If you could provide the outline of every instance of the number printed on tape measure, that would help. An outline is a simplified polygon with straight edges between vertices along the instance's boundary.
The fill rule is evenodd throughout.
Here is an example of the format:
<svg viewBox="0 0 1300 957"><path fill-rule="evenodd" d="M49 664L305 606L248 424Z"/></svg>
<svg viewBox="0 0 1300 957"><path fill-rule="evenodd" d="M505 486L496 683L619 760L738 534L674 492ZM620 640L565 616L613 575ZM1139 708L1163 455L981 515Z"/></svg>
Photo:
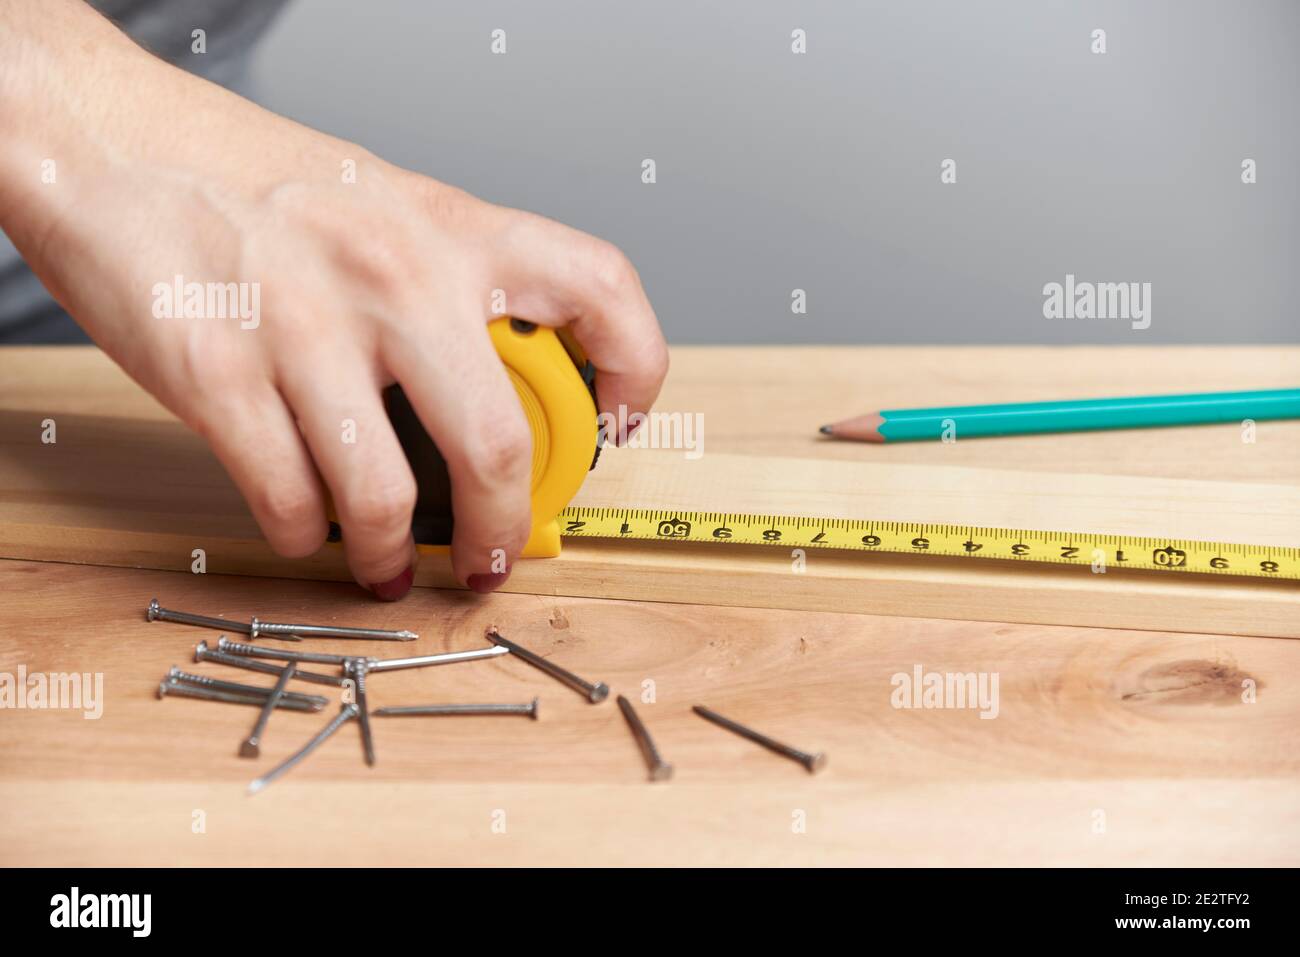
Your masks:
<svg viewBox="0 0 1300 957"><path fill-rule="evenodd" d="M635 509L570 507L560 514L561 530L565 537L784 546L790 548L823 548L852 551L1001 559L1019 561L1300 580L1300 549L1128 536L929 524Z"/></svg>

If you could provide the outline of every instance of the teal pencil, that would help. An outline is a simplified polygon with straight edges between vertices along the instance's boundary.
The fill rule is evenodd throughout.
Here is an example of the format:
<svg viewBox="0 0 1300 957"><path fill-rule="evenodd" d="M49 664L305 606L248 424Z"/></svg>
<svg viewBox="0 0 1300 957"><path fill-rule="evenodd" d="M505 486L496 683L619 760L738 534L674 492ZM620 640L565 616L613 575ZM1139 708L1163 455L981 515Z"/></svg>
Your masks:
<svg viewBox="0 0 1300 957"><path fill-rule="evenodd" d="M891 410L883 410L821 427L822 434L838 438L877 442L888 442L941 439L947 434L955 438L1108 429L1139 428L1293 418L1300 418L1300 388L1294 389L1115 398Z"/></svg>

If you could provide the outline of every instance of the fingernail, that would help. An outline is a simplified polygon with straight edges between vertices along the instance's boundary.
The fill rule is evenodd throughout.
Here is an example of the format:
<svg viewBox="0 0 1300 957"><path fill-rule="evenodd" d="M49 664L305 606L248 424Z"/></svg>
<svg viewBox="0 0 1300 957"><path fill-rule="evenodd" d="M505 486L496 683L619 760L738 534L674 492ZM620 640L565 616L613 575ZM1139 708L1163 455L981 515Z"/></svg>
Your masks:
<svg viewBox="0 0 1300 957"><path fill-rule="evenodd" d="M486 594L495 590L505 583L509 576L509 572L501 573L476 573L468 576L466 583L469 588L478 594Z"/></svg>
<svg viewBox="0 0 1300 957"><path fill-rule="evenodd" d="M644 424L644 419L631 426L617 443L618 447L627 447L630 442Z"/></svg>
<svg viewBox="0 0 1300 957"><path fill-rule="evenodd" d="M387 582L369 585L370 589L382 601L395 601L406 595L412 586L414 569L409 565L402 573Z"/></svg>

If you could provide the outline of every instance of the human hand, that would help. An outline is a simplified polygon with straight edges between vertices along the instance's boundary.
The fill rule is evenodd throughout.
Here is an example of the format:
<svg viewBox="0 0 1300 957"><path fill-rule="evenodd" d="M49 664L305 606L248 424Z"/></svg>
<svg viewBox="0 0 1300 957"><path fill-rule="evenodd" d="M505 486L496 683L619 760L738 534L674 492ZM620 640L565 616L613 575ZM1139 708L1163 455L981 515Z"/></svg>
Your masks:
<svg viewBox="0 0 1300 957"><path fill-rule="evenodd" d="M289 558L311 555L326 539L326 491L336 507L352 575L381 598L399 598L410 586L415 553L410 527L417 486L385 413L380 391L398 381L447 461L453 488L453 569L460 582L487 592L506 578L493 572L494 556L511 565L528 538L531 437L513 388L489 340L487 326L503 293L508 314L547 326L568 325L596 366L599 410L648 412L667 370L667 349L635 270L615 246L542 217L485 203L457 189L386 163L353 144L301 126L149 56L80 4L42 4L43 17L23 25L23 3L3 15L20 21L3 42L24 44L0 71L0 103L15 135L0 148L0 224L58 301L127 372L208 442L239 488L274 551ZM167 318L160 300L177 275L187 283L238 284L241 313L235 318ZM42 161L56 161L56 183L42 183Z"/></svg>

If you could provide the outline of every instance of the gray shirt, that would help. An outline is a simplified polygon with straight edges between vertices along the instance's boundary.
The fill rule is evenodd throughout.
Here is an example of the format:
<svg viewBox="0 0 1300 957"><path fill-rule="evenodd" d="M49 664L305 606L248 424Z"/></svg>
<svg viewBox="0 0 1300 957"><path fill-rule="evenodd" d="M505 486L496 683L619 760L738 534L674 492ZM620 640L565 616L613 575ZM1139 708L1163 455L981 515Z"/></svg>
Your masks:
<svg viewBox="0 0 1300 957"><path fill-rule="evenodd" d="M245 94L244 82L248 56L254 43L288 0L90 0L92 4L138 42L163 59ZM57 305L22 260L7 236L0 232L0 343L85 342L87 337ZM193 30L204 29L205 53L193 53Z"/></svg>

